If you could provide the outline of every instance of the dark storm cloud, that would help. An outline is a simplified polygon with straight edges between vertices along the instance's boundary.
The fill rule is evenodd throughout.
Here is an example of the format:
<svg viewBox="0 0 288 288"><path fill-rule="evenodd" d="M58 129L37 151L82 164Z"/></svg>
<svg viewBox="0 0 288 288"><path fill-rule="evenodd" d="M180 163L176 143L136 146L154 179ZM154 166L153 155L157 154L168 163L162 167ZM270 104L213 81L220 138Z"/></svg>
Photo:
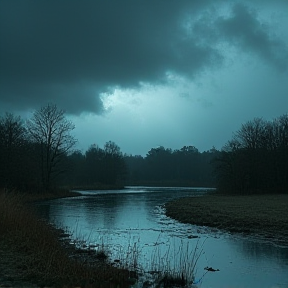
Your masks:
<svg viewBox="0 0 288 288"><path fill-rule="evenodd" d="M284 41L279 38L267 22L262 23L259 19L258 11L254 8L249 7L248 5L237 3L232 3L231 8L230 15L221 16L217 16L217 12L214 8L205 12L199 20L194 23L192 31L202 42L205 41L211 45L223 42L229 43L229 45L233 45L245 53L252 53L282 72L288 68L288 48Z"/></svg>
<svg viewBox="0 0 288 288"><path fill-rule="evenodd" d="M11 86L5 84L0 90L0 114L4 111L16 110L20 111L38 108L49 103L57 103L60 108L70 113L79 114L85 111L92 111L96 113L101 113L103 109L101 99L97 95L97 88L88 84L80 83L71 83L67 84L53 82L49 83L26 82L20 81L11 81Z"/></svg>
<svg viewBox="0 0 288 288"><path fill-rule="evenodd" d="M57 0L44 1L2 0L0 4L0 31L1 35L0 56L0 104L7 107L13 105L19 108L36 107L47 101L52 101L65 107L68 112L77 114L84 111L102 112L102 104L98 93L105 91L107 87L116 85L124 87L136 86L140 81L154 83L164 80L165 73L169 71L191 77L206 68L221 63L221 54L211 43L201 41L206 35L193 35L188 38L184 27L185 19L192 18L209 4L209 0L202 1L126 0L95 1ZM229 18L218 19L217 24L219 36L228 41L232 41L255 51L280 66L282 42L273 42L248 9L244 6L236 5L234 9L234 15Z"/></svg>
<svg viewBox="0 0 288 288"><path fill-rule="evenodd" d="M201 49L190 42L186 49L185 43L181 43L181 18L186 9L196 9L198 5L192 4L188 1L177 2L173 1L134 1L130 0L122 1L9 1L3 0L1 4L1 49L1 102L7 102L14 101L14 105L30 105L40 103L45 99L54 100L64 103L70 112L76 113L82 110L98 112L101 110L101 100L94 100L98 93L110 85L130 86L135 85L140 81L156 81L161 79L167 70L193 72L207 64L210 60L210 51ZM195 58L199 60L193 62L189 60ZM86 89L81 91L84 84Z"/></svg>
<svg viewBox="0 0 288 288"><path fill-rule="evenodd" d="M281 70L285 70L287 68L288 50L284 42L278 39L273 38L271 29L266 25L260 22L257 18L257 13L242 4L238 4L233 7L233 12L232 17L219 19L217 22L219 29L222 33L223 37L236 45L238 45L247 52L251 51L256 53L263 59L274 65Z"/></svg>

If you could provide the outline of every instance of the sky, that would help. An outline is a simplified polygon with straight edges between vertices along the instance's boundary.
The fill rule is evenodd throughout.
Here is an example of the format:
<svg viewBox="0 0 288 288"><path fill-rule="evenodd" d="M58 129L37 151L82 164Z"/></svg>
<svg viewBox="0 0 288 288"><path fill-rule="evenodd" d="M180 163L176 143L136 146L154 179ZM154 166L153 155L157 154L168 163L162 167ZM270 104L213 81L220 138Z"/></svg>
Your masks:
<svg viewBox="0 0 288 288"><path fill-rule="evenodd" d="M144 156L152 148L163 146L174 150L191 144L202 152L212 148L221 149L244 123L257 117L272 120L288 112L288 0L252 0L248 1L220 0L80 0L0 0L0 115L11 112L26 118L42 106L53 103L65 111L67 116L75 125L74 136L78 139L77 148L85 152L92 143L102 147L108 141L114 141L124 153Z"/></svg>

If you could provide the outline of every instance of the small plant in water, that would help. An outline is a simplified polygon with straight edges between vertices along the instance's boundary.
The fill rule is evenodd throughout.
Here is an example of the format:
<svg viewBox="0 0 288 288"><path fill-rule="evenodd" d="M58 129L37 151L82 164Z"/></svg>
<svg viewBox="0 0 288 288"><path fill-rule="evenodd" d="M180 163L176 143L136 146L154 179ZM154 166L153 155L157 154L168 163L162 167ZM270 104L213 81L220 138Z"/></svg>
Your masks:
<svg viewBox="0 0 288 288"><path fill-rule="evenodd" d="M102 250L97 251L95 255L95 258L100 261L103 262L107 261L108 257L108 256L105 250L104 249L100 249Z"/></svg>
<svg viewBox="0 0 288 288"><path fill-rule="evenodd" d="M162 288L177 287L183 287L187 285L187 280L184 276L184 273L181 273L181 275L178 274L174 275L167 273L165 273L158 282L155 287L157 288L164 287Z"/></svg>
<svg viewBox="0 0 288 288"><path fill-rule="evenodd" d="M196 287L195 284L202 282L203 276L195 282L195 277L198 261L204 253L204 248L203 248L206 238L201 244L199 239L191 246L191 241L184 241L171 243L171 238L166 242L161 239L161 235L159 235L158 239L153 245L155 248L151 256L148 269L144 269L146 277L145 282L150 283L150 287L160 288L179 287ZM163 251L160 250L164 247Z"/></svg>

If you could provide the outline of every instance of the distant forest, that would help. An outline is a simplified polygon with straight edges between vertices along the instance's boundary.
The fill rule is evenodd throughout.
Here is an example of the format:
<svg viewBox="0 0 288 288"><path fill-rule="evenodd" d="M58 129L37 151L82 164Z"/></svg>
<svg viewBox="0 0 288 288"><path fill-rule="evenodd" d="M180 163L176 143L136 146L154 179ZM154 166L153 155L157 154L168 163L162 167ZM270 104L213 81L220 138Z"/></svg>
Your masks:
<svg viewBox="0 0 288 288"><path fill-rule="evenodd" d="M147 153L145 157L139 156L132 156L125 155L124 158L128 171L126 178L131 185L144 185L167 186L182 186L205 187L215 187L216 183L216 179L213 173L213 168L212 161L220 153L214 148L208 151L200 153L197 148L193 146L185 146L178 150L174 150L161 146L157 148L153 148Z"/></svg>
<svg viewBox="0 0 288 288"><path fill-rule="evenodd" d="M60 187L73 188L122 187L126 185L217 187L219 191L230 193L288 193L288 114L284 115L272 121L266 121L258 117L244 124L234 135L220 151L212 148L208 151L201 152L194 146L185 146L177 150L161 147L151 148L145 156L123 154L116 143L109 141L102 148L96 145L91 145L85 152L74 150L77 140L70 135L75 125L66 119L63 110L58 109L56 105L49 104L35 111L31 118L25 121L19 116L9 113L0 116L0 187L4 187L24 191L48 191Z"/></svg>
<svg viewBox="0 0 288 288"><path fill-rule="evenodd" d="M288 113L271 121L267 121L260 118L256 118L246 123L236 132L231 140L223 147L219 155L215 160L215 170L217 181L217 188L221 191L229 193L284 193L288 193Z"/></svg>
<svg viewBox="0 0 288 288"><path fill-rule="evenodd" d="M212 167L210 163L216 152L212 151L201 153L194 147L184 147L180 150L173 151L164 147L152 148L145 157L122 154L119 147L113 142L110 141L105 144L103 149L93 144L83 155L80 151L76 151L67 157L70 164L71 169L67 175L67 183L75 187L87 187L99 184L111 185L126 185L171 186L205 186L214 187L216 182L212 174Z"/></svg>

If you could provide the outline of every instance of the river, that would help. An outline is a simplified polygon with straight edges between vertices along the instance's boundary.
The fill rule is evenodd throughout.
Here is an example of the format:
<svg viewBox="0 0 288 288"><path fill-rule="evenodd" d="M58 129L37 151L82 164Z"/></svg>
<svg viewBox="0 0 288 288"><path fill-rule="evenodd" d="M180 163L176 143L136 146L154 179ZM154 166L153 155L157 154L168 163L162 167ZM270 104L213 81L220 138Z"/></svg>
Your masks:
<svg viewBox="0 0 288 288"><path fill-rule="evenodd" d="M95 191L80 191L82 196L58 199L38 203L41 215L57 226L66 228L72 235L72 241L77 239L77 245L89 246L95 249L105 249L109 253L112 263L115 259L115 264L137 269L140 275L139 288L144 280L151 280L158 276L157 271L167 271L174 273L184 272L195 283L192 287L218 288L288 288L288 247L281 247L255 238L227 233L219 230L187 224L183 224L166 216L162 205L168 201L179 197L190 196L202 196L210 189L200 188L179 188L127 187L123 190ZM211 267L217 271L213 272L205 270L204 267Z"/></svg>

